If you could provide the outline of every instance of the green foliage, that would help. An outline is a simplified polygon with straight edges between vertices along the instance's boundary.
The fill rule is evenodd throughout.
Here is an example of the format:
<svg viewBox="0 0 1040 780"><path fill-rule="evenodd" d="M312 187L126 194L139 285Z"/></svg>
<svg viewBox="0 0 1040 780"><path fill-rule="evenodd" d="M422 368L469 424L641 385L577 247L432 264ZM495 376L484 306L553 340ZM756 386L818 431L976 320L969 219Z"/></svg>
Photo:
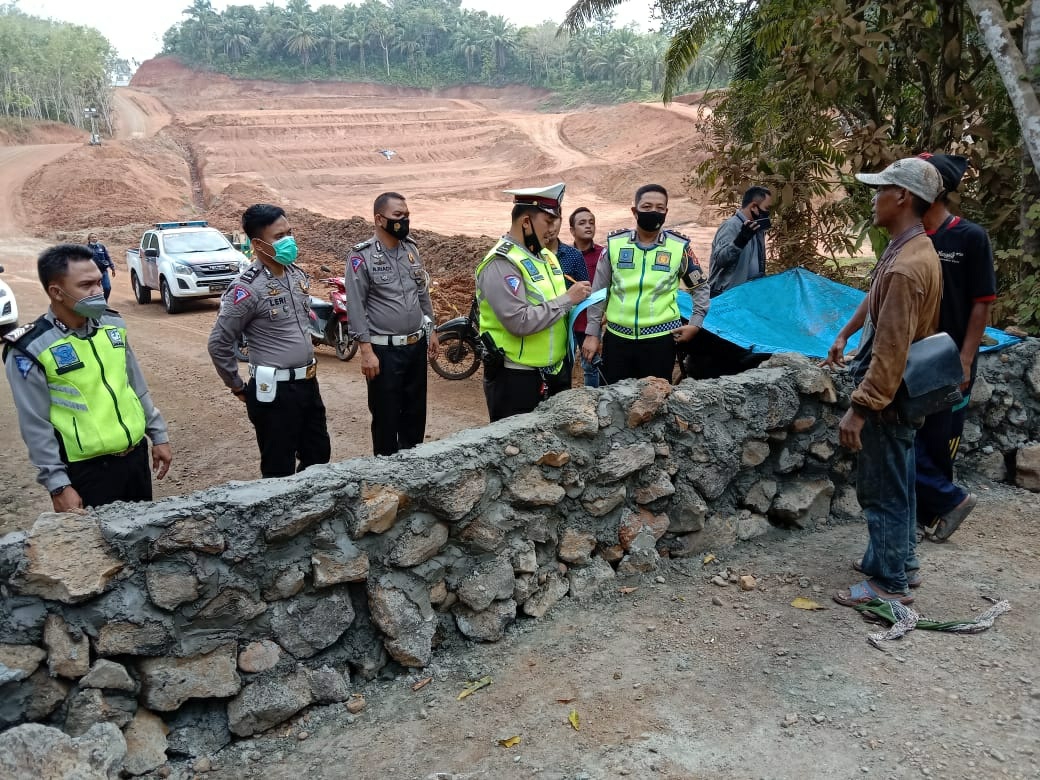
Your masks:
<svg viewBox="0 0 1040 780"><path fill-rule="evenodd" d="M102 125L110 127L108 102L110 69L118 64L108 41L95 29L45 20L21 13L14 4L0 5L0 116L21 119L60 121L80 127L90 126L84 118L84 108L98 108Z"/></svg>
<svg viewBox="0 0 1040 780"><path fill-rule="evenodd" d="M707 159L691 182L710 187L715 202L731 206L750 183L771 185L776 195L772 257L781 267L804 265L842 277L846 265L836 259L853 254L867 240L879 252L880 236L870 228L870 190L854 182L853 172L880 169L897 158L926 151L964 154L973 166L954 202L962 214L988 228L996 251L1001 292L1017 302L1010 308L1021 323L1040 323L1036 261L1022 256L1019 203L1022 198L1021 133L1013 110L964 0L835 0L822 6L798 0L776 0L762 5L742 25L735 49L737 62L731 88L719 97L708 124Z"/></svg>
<svg viewBox="0 0 1040 780"><path fill-rule="evenodd" d="M561 102L610 102L631 97L642 99L659 95L665 80L665 52L669 36L661 33L640 34L630 29L614 29L611 15L594 15L592 29L572 34L564 33L550 20L533 27L517 28L502 17L460 8L457 0L397 0L388 6L377 0L364 0L358 5L323 5L313 10L307 0L291 0L285 9L269 4L259 8L232 5L218 14L208 0L196 0L185 11L186 18L163 34L164 53L177 55L189 64L238 76L255 78L364 80L411 86L430 87L479 82L494 86L517 83L563 91ZM693 88L706 81L703 62L695 77L676 80L676 86Z"/></svg>

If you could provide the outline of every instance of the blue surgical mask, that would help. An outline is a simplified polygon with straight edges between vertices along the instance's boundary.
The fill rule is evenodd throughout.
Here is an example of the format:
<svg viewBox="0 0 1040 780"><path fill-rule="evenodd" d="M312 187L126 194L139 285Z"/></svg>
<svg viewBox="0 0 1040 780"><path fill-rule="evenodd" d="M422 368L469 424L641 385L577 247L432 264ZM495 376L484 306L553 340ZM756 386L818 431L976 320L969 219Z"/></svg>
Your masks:
<svg viewBox="0 0 1040 780"><path fill-rule="evenodd" d="M293 264L296 260L298 256L298 248L293 236L286 236L277 240L271 245L274 251L274 257L275 261L282 265L287 266Z"/></svg>

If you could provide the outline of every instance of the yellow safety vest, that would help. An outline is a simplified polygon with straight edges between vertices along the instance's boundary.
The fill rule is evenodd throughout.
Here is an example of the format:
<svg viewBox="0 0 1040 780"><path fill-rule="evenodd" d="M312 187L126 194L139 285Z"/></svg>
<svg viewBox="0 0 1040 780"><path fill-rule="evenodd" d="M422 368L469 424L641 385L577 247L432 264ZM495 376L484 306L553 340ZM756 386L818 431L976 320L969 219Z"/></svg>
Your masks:
<svg viewBox="0 0 1040 780"><path fill-rule="evenodd" d="M45 345L33 356L44 369L50 393L50 421L61 438L68 462L77 462L100 456L122 452L138 444L145 434L146 422L142 405L128 378L126 358L126 328L102 323L90 338L84 339L71 334Z"/></svg>
<svg viewBox="0 0 1040 780"><path fill-rule="evenodd" d="M538 368L549 368L555 372L561 366L566 353L568 339L566 317L562 317L544 330L525 336L519 336L508 331L498 318L478 287L477 292L480 330L491 335L496 345L503 349L507 359L516 364ZM516 269L528 303L533 306L555 299L567 291L563 272L554 254L546 248L538 259L511 241L503 239L482 260L475 272L476 277L496 255L508 260Z"/></svg>
<svg viewBox="0 0 1040 780"><path fill-rule="evenodd" d="M607 237L607 255L612 268L612 279L608 295L606 311L607 329L619 336L630 339L653 337L668 333L682 324L678 307L677 293L684 254L689 242L668 231L664 231L664 242L645 249L637 246L635 231L629 230Z"/></svg>

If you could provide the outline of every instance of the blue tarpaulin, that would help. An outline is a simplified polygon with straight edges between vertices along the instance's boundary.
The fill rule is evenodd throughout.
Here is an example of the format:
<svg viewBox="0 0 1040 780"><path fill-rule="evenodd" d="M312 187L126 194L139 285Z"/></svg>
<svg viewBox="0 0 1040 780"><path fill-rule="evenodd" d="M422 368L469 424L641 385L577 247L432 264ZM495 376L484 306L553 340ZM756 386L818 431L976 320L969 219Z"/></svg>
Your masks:
<svg viewBox="0 0 1040 780"><path fill-rule="evenodd" d="M862 291L833 281L801 268L795 268L776 275L767 276L738 286L712 299L704 327L722 338L761 354L795 352L814 358L823 358L843 325L851 318L865 295ZM987 328L981 352L1001 349L1022 340L993 328ZM686 291L679 291L679 307L684 320L692 314L692 299ZM859 333L849 339L846 350L850 351L858 347Z"/></svg>

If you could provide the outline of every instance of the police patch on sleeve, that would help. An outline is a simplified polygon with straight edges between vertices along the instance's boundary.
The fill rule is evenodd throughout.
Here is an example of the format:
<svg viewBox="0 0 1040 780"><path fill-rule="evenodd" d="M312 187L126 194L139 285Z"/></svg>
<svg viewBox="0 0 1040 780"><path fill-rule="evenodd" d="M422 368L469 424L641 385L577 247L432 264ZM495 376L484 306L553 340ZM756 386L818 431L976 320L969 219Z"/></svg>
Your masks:
<svg viewBox="0 0 1040 780"><path fill-rule="evenodd" d="M364 264L364 258L359 255L354 255L349 260L352 270L356 274L361 266Z"/></svg>
<svg viewBox="0 0 1040 780"><path fill-rule="evenodd" d="M24 379L28 374L32 369L34 364L32 360L26 356L22 355L15 355L15 363L18 370Z"/></svg>
<svg viewBox="0 0 1040 780"><path fill-rule="evenodd" d="M509 275L503 278L513 295L518 295L518 292L521 285L521 278L515 275Z"/></svg>
<svg viewBox="0 0 1040 780"><path fill-rule="evenodd" d="M111 343L114 348L125 348L125 343L120 331L115 329L107 329L106 333Z"/></svg>
<svg viewBox="0 0 1040 780"><path fill-rule="evenodd" d="M247 288L237 284L232 291L231 298L233 304L238 304L252 296Z"/></svg>

